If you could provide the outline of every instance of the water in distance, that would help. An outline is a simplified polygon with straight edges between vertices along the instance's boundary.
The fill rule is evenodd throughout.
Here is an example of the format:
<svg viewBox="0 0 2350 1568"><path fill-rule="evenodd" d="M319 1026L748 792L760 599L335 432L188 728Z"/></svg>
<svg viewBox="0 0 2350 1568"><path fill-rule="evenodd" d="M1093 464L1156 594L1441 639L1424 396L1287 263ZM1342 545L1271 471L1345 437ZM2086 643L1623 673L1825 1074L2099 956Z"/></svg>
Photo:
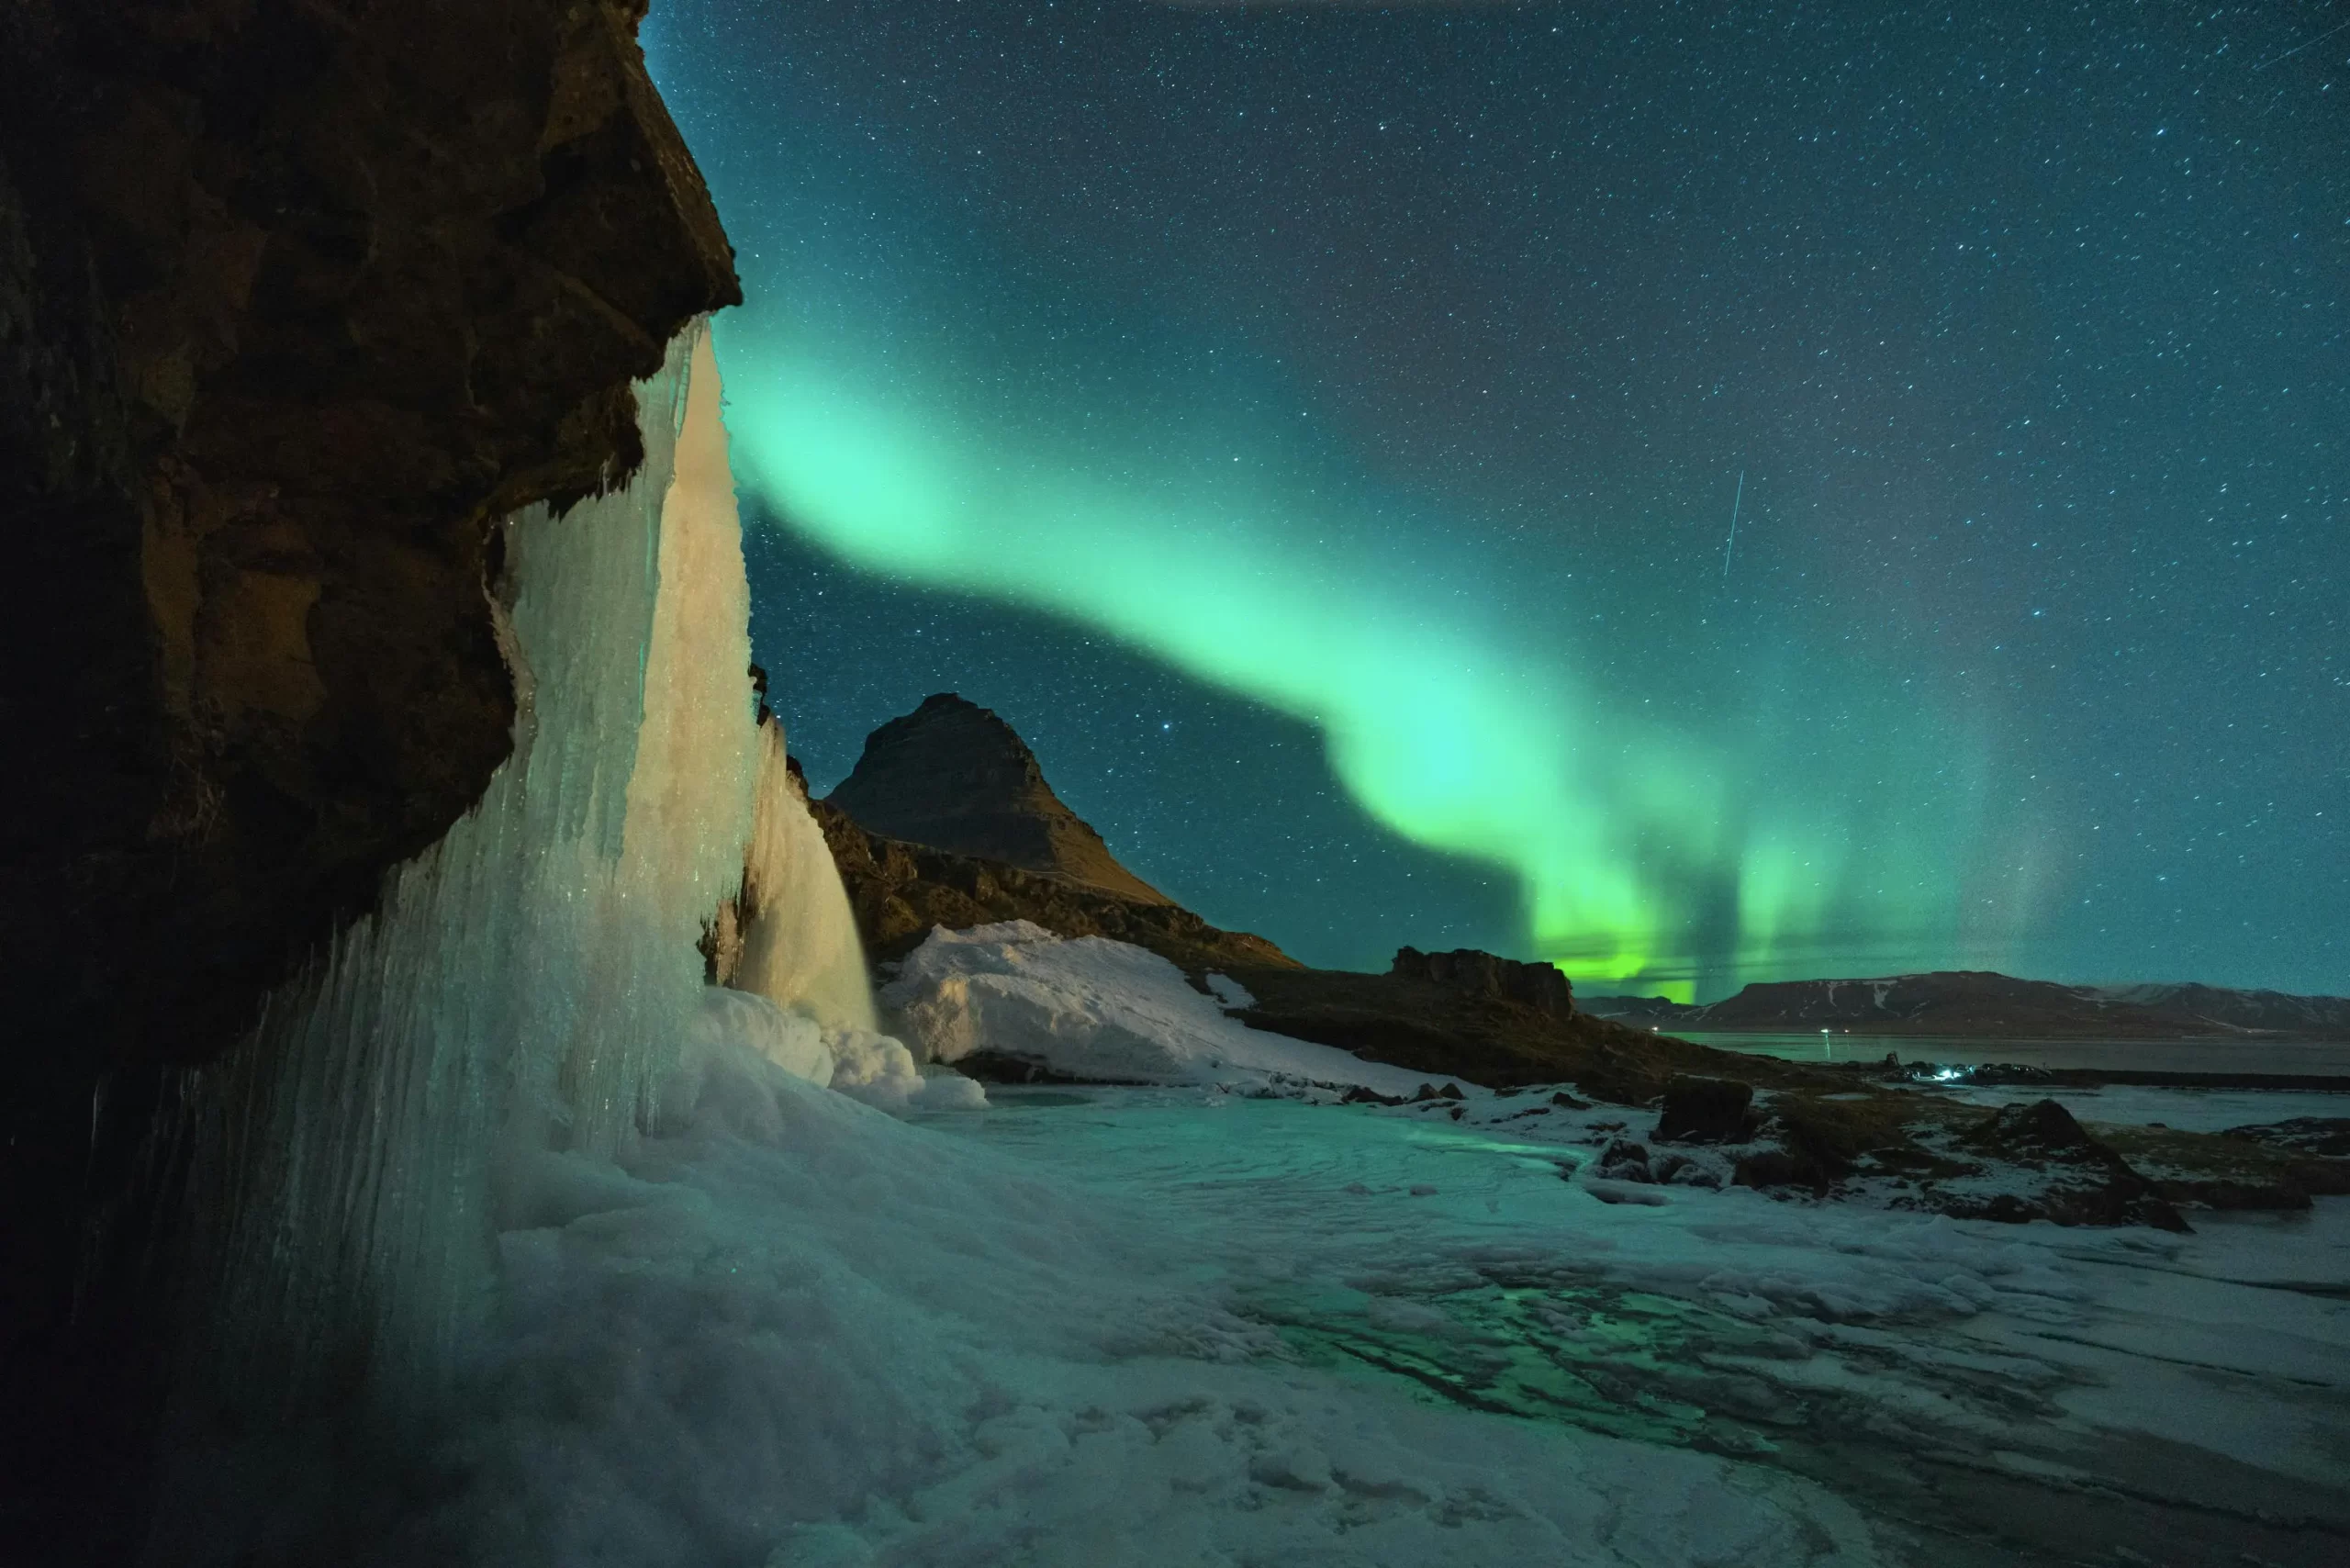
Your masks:
<svg viewBox="0 0 2350 1568"><path fill-rule="evenodd" d="M1890 1052L1907 1062L1929 1061L1954 1065L2005 1063L2053 1069L2350 1076L2350 1041L2200 1040L2046 1040L1874 1035L1837 1032L1770 1034L1666 1031L1716 1049L1796 1060L1860 1063L1881 1061Z"/></svg>

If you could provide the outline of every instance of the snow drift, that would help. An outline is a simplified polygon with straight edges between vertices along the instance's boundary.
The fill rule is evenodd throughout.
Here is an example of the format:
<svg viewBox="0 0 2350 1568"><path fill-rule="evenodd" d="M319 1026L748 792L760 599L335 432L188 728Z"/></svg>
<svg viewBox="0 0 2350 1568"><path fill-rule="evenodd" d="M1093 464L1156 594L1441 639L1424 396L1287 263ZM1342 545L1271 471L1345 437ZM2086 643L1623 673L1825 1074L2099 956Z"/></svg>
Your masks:
<svg viewBox="0 0 2350 1568"><path fill-rule="evenodd" d="M1206 979L1211 994L1196 990L1171 962L1144 948L1100 937L1065 938L1025 920L957 931L937 929L905 959L880 996L901 1036L934 1062L953 1063L980 1053L1034 1067L1047 1076L1090 1081L1137 1084L1215 1083L1263 1084L1279 1078L1330 1086L1363 1085L1386 1092L1410 1092L1426 1076L1360 1059L1341 1050L1252 1029L1225 1014L1251 1001L1243 988L1222 974Z"/></svg>

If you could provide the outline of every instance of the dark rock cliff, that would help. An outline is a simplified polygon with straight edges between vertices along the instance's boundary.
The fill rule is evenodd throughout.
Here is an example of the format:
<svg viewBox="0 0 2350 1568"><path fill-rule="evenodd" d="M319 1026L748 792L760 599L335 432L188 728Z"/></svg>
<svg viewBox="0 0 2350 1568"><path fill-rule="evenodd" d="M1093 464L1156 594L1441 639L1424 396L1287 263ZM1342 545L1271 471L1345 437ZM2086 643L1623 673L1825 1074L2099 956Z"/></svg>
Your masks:
<svg viewBox="0 0 2350 1568"><path fill-rule="evenodd" d="M1033 752L1002 718L952 693L940 693L871 733L855 770L826 799L871 833L1013 866L1028 871L1102 890L1131 902L1166 902L1165 897L1115 860L1100 835L1053 793Z"/></svg>
<svg viewBox="0 0 2350 1568"><path fill-rule="evenodd" d="M0 1406L36 1435L0 1456L13 1484L0 1534L59 1562L105 1555L115 1538L62 1518L96 1445L118 1470L134 1433L90 1431L140 1401L123 1383L141 1359L107 1341L107 1301L134 1293L108 1271L137 1249L136 1223L118 1222L101 1256L86 1250L87 1215L117 1208L161 1073L215 1054L249 1027L261 997L374 900L384 870L434 841L476 799L508 748L513 699L490 600L497 517L536 500L562 506L621 478L638 461L628 382L657 369L665 342L689 317L739 298L730 252L699 177L645 74L634 37L641 0L16 0L0 9L0 510L12 559L0 586L0 724L17 757L0 798L0 945L10 979L0 1180ZM83 1273L79 1337L64 1333L65 1281Z"/></svg>

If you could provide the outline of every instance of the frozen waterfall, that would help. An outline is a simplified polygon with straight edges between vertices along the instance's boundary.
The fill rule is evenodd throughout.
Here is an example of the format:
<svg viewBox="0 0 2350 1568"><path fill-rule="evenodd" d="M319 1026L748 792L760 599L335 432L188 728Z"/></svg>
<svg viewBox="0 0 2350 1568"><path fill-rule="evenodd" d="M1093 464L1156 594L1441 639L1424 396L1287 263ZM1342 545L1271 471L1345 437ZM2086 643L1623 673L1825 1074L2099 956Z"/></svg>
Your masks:
<svg viewBox="0 0 2350 1568"><path fill-rule="evenodd" d="M175 1421L192 1434L359 1411L371 1422L423 1415L458 1377L498 1298L497 1232L524 1220L547 1159L611 1156L652 1123L663 1080L695 1031L730 1016L800 1074L901 1105L923 1087L902 1047L878 1036L855 930L830 856L784 766L780 734L756 725L748 685L747 588L710 332L698 322L672 343L663 371L636 388L646 460L630 485L555 516L538 507L508 521L499 624L519 694L513 751L474 811L389 880L381 905L275 1000L247 1046L188 1079L163 1164L184 1159L193 1291ZM754 898L742 983L773 1000L709 988L696 938L746 880Z"/></svg>
<svg viewBox="0 0 2350 1568"><path fill-rule="evenodd" d="M767 1058L797 1074L890 1110L962 1106L985 1103L979 1085L948 1070L926 1078L900 1040L881 1034L862 944L833 856L810 809L801 781L789 765L779 730L765 724L755 822L740 897L722 915L717 962L726 986L705 996L705 1027L756 1041Z"/></svg>
<svg viewBox="0 0 2350 1568"><path fill-rule="evenodd" d="M782 736L773 726L763 727L758 806L741 902L741 958L731 983L809 1015L829 1028L877 1031L878 1020L862 946L834 860L787 760Z"/></svg>

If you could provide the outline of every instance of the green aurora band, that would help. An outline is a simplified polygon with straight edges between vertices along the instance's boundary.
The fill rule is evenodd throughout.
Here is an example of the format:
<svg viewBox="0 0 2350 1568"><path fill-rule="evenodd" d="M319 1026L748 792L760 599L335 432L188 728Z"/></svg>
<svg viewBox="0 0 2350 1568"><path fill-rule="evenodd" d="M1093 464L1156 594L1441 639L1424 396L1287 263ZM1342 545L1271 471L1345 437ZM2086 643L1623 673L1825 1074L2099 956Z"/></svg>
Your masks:
<svg viewBox="0 0 2350 1568"><path fill-rule="evenodd" d="M2322 50L2276 57L2262 17L1810 6L1702 15L1676 6L1175 5L1158 0L655 0L641 28L649 64L733 241L748 302L715 324L747 515L791 532L753 581L768 661L821 772L845 767L861 728L932 680L1018 713L1058 753L1045 759L1150 880L1214 921L1260 928L1319 965L1382 966L1397 943L1468 941L1561 962L1579 986L1711 999L1754 980L1981 967L2082 982L2184 976L2317 992L2343 985L2342 574L2343 169ZM1292 750L1297 724L1323 736L1331 784ZM1722 547L1743 471L1734 558Z"/></svg>
<svg viewBox="0 0 2350 1568"><path fill-rule="evenodd" d="M1676 660L1660 656L1653 683L1593 679L1590 656L1561 631L1578 618L1572 579L1528 592L1504 571L1426 547L1432 529L1283 427L1246 375L1147 362L1109 367L1077 387L1054 348L983 328L959 355L938 323L868 322L840 300L822 309L828 268L751 281L751 304L720 322L738 474L795 528L851 564L908 581L1002 598L1100 629L1201 678L1321 727L1337 777L1377 821L1421 845L1509 869L1524 888L1528 951L1555 960L1579 981L1690 994L1818 970L1822 962L1910 966L1950 949L1959 927L1957 866L1981 805L1899 688L1839 694L1839 733L1867 732L1856 745L1792 715L1673 700Z"/></svg>
<svg viewBox="0 0 2350 1568"><path fill-rule="evenodd" d="M1561 508L1535 529L1509 530L1349 440L1325 399L1241 332L1149 287L995 248L951 198L867 139L804 120L785 174L758 147L712 140L702 156L738 249L748 302L716 323L738 477L791 528L857 569L1038 609L1110 635L1203 679L1320 727L1336 776L1376 821L1419 845L1506 869L1523 889L1524 955L1552 958L1582 986L1710 997L1753 980L1998 962L2036 913L2050 858L2031 822L2000 819L1987 738L1900 625L1865 625L1865 591L1833 625L1723 594L1712 569L1655 568L1661 505L1634 528ZM1732 461L1718 497L1683 508L1667 545L1718 551ZM1768 547L1755 497L1770 484L1759 463L1746 492L1757 553Z"/></svg>

